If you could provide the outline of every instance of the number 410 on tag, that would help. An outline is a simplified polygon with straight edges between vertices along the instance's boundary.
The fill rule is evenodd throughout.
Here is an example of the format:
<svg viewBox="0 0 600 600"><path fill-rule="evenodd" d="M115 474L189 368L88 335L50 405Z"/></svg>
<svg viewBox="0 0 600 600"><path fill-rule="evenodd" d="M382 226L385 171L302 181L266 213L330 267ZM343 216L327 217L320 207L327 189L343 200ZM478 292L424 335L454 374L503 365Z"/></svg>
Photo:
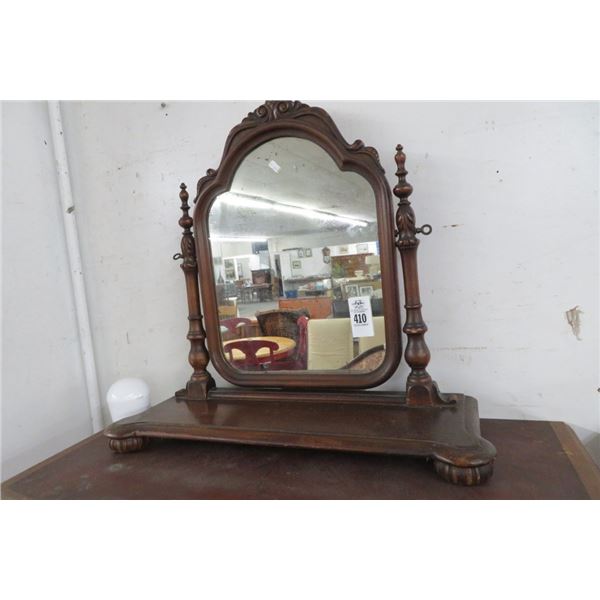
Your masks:
<svg viewBox="0 0 600 600"><path fill-rule="evenodd" d="M373 321L371 303L370 297L365 296L363 297L354 297L348 299L349 311L351 321L353 337L372 337L374 333Z"/></svg>

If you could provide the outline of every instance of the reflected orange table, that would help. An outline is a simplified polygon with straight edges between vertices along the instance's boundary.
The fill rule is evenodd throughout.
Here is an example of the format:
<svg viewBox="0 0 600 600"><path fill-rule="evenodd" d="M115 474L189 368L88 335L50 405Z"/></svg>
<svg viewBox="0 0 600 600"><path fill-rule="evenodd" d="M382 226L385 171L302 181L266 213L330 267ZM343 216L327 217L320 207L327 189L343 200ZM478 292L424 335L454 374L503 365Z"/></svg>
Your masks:
<svg viewBox="0 0 600 600"><path fill-rule="evenodd" d="M256 337L237 338L229 341L254 341L265 340L277 343L279 347L273 351L273 356L274 360L282 360L291 356L296 346L296 342L291 338L276 336L260 336ZM265 347L260 349L256 352L256 356L259 362L268 361L270 358L270 352L269 348ZM232 357L234 362L239 361L244 361L245 357L243 352L237 349L232 349ZM230 361L229 353L225 353L226 358ZM228 342L223 343L224 347Z"/></svg>

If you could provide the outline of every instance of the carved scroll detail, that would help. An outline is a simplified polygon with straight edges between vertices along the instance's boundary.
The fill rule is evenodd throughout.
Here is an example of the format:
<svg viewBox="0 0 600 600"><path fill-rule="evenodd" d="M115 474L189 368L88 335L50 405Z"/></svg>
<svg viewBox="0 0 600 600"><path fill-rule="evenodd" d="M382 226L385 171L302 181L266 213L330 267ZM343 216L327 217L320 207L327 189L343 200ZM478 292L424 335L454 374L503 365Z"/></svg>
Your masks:
<svg viewBox="0 0 600 600"><path fill-rule="evenodd" d="M270 124L279 120L289 120L302 121L334 138L350 152L360 155L365 155L375 164L379 171L384 172L377 151L373 148L365 145L361 140L357 140L352 144L348 144L341 134L335 123L324 109L310 106L297 100L267 100L244 118L237 126L232 129L226 141L223 156L227 156L240 144L246 139L248 132L254 128ZM210 169L206 176L200 179L198 183L196 201L216 173Z"/></svg>
<svg viewBox="0 0 600 600"><path fill-rule="evenodd" d="M417 229L415 215L410 202L408 199L413 191L412 185L405 180L408 173L405 167L406 156L403 151L403 147L399 144L396 149L395 161L397 165L396 175L398 178L398 183L394 188L393 193L399 200L396 216L397 236L396 244L399 249L418 246L419 242L416 236Z"/></svg>
<svg viewBox="0 0 600 600"><path fill-rule="evenodd" d="M348 148L352 151L357 152L362 151L372 156L372 157L378 164L380 161L379 154L375 148L370 146L366 146L362 140L358 139Z"/></svg>
<svg viewBox="0 0 600 600"><path fill-rule="evenodd" d="M194 205L197 201L203 186L207 184L215 178L217 174L216 170L209 168L207 171L205 176L199 179L197 183L197 193L194 199Z"/></svg>
<svg viewBox="0 0 600 600"><path fill-rule="evenodd" d="M279 118L286 118L293 117L296 112L309 108L309 106L299 101L267 101L246 116L241 123L254 122L264 123L272 121Z"/></svg>

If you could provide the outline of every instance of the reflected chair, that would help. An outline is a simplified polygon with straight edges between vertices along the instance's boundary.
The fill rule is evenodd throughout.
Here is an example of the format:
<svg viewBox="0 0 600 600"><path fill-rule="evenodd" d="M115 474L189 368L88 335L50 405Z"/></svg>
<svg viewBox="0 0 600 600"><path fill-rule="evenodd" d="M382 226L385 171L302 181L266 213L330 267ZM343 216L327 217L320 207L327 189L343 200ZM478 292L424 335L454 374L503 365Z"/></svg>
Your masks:
<svg viewBox="0 0 600 600"><path fill-rule="evenodd" d="M360 354L344 366L345 369L360 371L372 371L379 367L383 361L385 356L385 347L382 345L378 345L370 348L362 353Z"/></svg>
<svg viewBox="0 0 600 600"><path fill-rule="evenodd" d="M307 333L309 318L303 314L298 320L297 323L299 331L299 338L297 346L296 358L297 368L306 370L307 366Z"/></svg>
<svg viewBox="0 0 600 600"><path fill-rule="evenodd" d="M362 354L372 348L380 345L385 346L386 341L385 338L385 321L383 316L375 316L373 319L374 336L368 337L362 337L358 338L358 355Z"/></svg>
<svg viewBox="0 0 600 600"><path fill-rule="evenodd" d="M301 316L310 317L309 311L305 309L291 310L276 309L268 311L256 312L256 317L263 335L270 336L286 337L294 340L298 346L299 340L299 331L298 320Z"/></svg>
<svg viewBox="0 0 600 600"><path fill-rule="evenodd" d="M286 359L276 360L269 365L269 370L306 370L307 366L307 330L309 318L302 314L297 320L298 332L298 338L295 350L292 356Z"/></svg>
<svg viewBox="0 0 600 600"><path fill-rule="evenodd" d="M232 364L247 370L266 370L271 364L275 362L274 356L274 352L279 349L279 345L275 342L269 340L259 339L236 340L225 343L223 347L225 352ZM268 355L258 357L259 350L266 347L269 351ZM243 357L234 356L233 350L237 350L243 354Z"/></svg>
<svg viewBox="0 0 600 600"><path fill-rule="evenodd" d="M243 317L236 317L234 318L229 318L220 320L220 325L226 327L230 333L235 334L237 338L238 332L237 328L241 324L247 325L252 323L251 319Z"/></svg>
<svg viewBox="0 0 600 600"><path fill-rule="evenodd" d="M336 370L342 368L354 358L353 340L350 319L340 318L336 319L309 319L307 330L307 369L312 370Z"/></svg>

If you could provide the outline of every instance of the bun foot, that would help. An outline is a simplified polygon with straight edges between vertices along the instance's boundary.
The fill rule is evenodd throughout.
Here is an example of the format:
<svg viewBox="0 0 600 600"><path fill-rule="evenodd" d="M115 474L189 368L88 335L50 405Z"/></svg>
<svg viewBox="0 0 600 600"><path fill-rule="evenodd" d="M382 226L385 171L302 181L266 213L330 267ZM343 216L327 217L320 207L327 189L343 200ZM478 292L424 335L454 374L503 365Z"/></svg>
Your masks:
<svg viewBox="0 0 600 600"><path fill-rule="evenodd" d="M129 437L127 438L113 438L109 439L109 445L110 449L117 453L126 453L140 451L149 444L149 438L143 437Z"/></svg>
<svg viewBox="0 0 600 600"><path fill-rule="evenodd" d="M490 478L493 473L493 461L479 466L467 467L462 467L438 460L434 458L434 467L438 475L448 482L458 485L473 486L483 484Z"/></svg>

